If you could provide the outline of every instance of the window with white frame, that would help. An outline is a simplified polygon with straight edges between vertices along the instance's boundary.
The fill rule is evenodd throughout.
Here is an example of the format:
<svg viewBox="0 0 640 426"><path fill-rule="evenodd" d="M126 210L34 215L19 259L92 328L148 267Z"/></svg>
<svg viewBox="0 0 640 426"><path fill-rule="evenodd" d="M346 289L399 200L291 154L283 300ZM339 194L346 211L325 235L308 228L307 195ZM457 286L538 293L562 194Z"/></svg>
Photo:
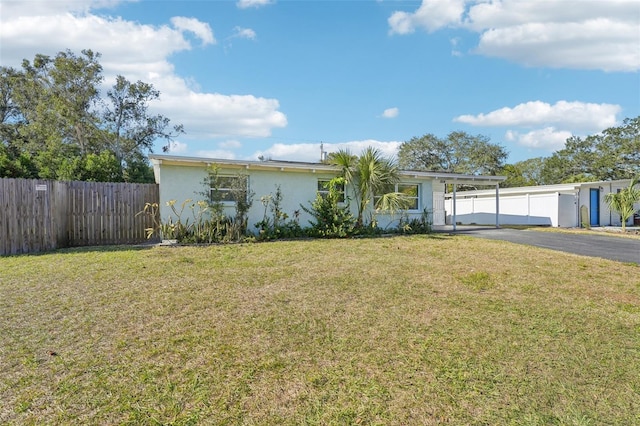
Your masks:
<svg viewBox="0 0 640 426"><path fill-rule="evenodd" d="M239 199L246 199L248 190L248 176L236 175L238 176L216 176L211 179L210 196L212 201L226 203L234 203Z"/></svg>
<svg viewBox="0 0 640 426"><path fill-rule="evenodd" d="M393 192L399 193L403 195L404 200L406 200L406 210L411 211L415 211L419 210L419 184L397 183L399 184L391 185L385 190L387 194ZM377 205L382 195L383 194L376 194L374 197L374 201L375 205Z"/></svg>
<svg viewBox="0 0 640 426"><path fill-rule="evenodd" d="M317 193L324 198L329 194L329 187L330 179L319 179L317 185ZM344 202L345 198L345 193L344 184L339 183L336 188L339 194L338 202Z"/></svg>

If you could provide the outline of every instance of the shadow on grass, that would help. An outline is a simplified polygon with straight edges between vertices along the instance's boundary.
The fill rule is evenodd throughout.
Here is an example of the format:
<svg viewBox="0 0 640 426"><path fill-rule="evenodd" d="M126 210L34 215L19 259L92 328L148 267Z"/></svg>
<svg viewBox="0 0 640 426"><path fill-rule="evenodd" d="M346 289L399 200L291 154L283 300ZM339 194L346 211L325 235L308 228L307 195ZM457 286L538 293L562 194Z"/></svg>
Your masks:
<svg viewBox="0 0 640 426"><path fill-rule="evenodd" d="M432 233L426 234L407 234L389 233L360 235L356 235L348 237L340 238L305 237L295 238L283 238L279 239L255 241L255 243L269 243L273 242L296 241L302 242L311 241L351 240L374 239L397 238L420 237L437 240L446 240L447 238L446 233L434 231Z"/></svg>
<svg viewBox="0 0 640 426"><path fill-rule="evenodd" d="M147 250L156 246L158 243L138 243L128 245L124 244L99 246L83 246L77 247L59 248L54 250L26 253L20 253L4 255L0 257L17 257L38 256L42 256L54 254L69 254L93 252L110 252L133 251L138 251Z"/></svg>
<svg viewBox="0 0 640 426"><path fill-rule="evenodd" d="M159 241L143 243L110 245L98 246L84 246L60 248L53 250L39 252L11 254L0 256L1 257L14 257L41 256L55 254L70 254L94 252L98 253L147 250L160 246ZM258 244L280 242L305 242L319 240L337 240L340 238L319 238L305 237L303 238L287 238L270 240L254 241L245 241L226 243L181 243L165 246L168 247L203 247L227 245L248 244ZM421 237L434 240L445 240L457 234L447 231L434 231L433 233L427 234L395 234L365 235L349 237L343 239L371 239L392 238Z"/></svg>
<svg viewBox="0 0 640 426"><path fill-rule="evenodd" d="M147 250L155 247L158 243L138 243L134 244L121 244L115 245L93 246L81 246L77 247L61 248L49 253L56 253L60 254L71 253L102 252L110 252L133 251L138 251Z"/></svg>

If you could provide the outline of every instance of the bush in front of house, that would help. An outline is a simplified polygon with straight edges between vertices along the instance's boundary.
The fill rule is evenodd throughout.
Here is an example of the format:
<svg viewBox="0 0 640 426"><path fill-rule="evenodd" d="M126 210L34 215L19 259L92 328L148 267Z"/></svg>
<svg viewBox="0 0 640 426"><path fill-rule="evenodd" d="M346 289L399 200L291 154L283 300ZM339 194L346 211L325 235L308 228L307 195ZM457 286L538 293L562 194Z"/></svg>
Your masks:
<svg viewBox="0 0 640 426"><path fill-rule="evenodd" d="M432 232L432 223L430 211L424 209L421 214L420 218L408 218L405 214L401 215L398 227L397 228L397 232L401 234L428 234Z"/></svg>
<svg viewBox="0 0 640 426"><path fill-rule="evenodd" d="M256 236L257 240L261 241L278 239L299 238L307 235L304 229L300 226L299 222L300 210L293 211L293 217L289 220L289 215L282 210L282 201L283 197L280 185L276 185L276 189L275 194L269 194L260 198L261 203L264 208L263 219L254 225L258 232ZM267 214L270 210L271 215Z"/></svg>
<svg viewBox="0 0 640 426"><path fill-rule="evenodd" d="M354 235L356 224L356 219L351 212L348 203L341 205L341 192L339 188L345 184L344 178L338 177L331 180L327 183L327 193L317 194L315 200L311 202L309 207L301 205L302 209L314 218L310 221L311 226L307 231L309 236L313 237L330 238L342 238Z"/></svg>

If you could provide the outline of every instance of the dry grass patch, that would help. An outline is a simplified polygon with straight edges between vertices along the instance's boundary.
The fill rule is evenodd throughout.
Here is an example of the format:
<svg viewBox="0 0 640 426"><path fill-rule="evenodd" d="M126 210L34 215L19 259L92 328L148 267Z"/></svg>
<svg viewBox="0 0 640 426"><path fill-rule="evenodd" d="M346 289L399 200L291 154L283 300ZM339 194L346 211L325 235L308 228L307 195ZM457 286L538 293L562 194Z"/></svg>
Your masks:
<svg viewBox="0 0 640 426"><path fill-rule="evenodd" d="M226 246L66 251L43 255L0 258L0 422L19 424L65 423L136 424L627 424L640 422L640 267L496 241L439 235L372 239L298 241Z"/></svg>

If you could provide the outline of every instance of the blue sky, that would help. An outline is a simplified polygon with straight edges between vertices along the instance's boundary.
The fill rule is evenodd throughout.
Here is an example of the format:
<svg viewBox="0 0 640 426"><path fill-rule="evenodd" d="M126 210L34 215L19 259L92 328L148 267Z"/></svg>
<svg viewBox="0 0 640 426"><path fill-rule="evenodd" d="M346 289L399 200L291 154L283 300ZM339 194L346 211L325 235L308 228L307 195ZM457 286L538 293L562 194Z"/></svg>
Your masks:
<svg viewBox="0 0 640 426"><path fill-rule="evenodd" d="M175 141L172 154L254 160L261 155L275 159L318 161L321 141L328 152L347 147L356 153L370 144L393 157L402 142L429 132L442 137L454 130L485 135L508 149L510 162L548 155L561 148L568 137L592 134L640 114L640 3L636 0L508 0L340 1L244 0L238 1L0 0L0 65L19 67L21 60L39 53L51 55L68 48L76 52L88 48L101 53L106 87L119 75L151 83L163 94L151 109L185 125L186 133Z"/></svg>

